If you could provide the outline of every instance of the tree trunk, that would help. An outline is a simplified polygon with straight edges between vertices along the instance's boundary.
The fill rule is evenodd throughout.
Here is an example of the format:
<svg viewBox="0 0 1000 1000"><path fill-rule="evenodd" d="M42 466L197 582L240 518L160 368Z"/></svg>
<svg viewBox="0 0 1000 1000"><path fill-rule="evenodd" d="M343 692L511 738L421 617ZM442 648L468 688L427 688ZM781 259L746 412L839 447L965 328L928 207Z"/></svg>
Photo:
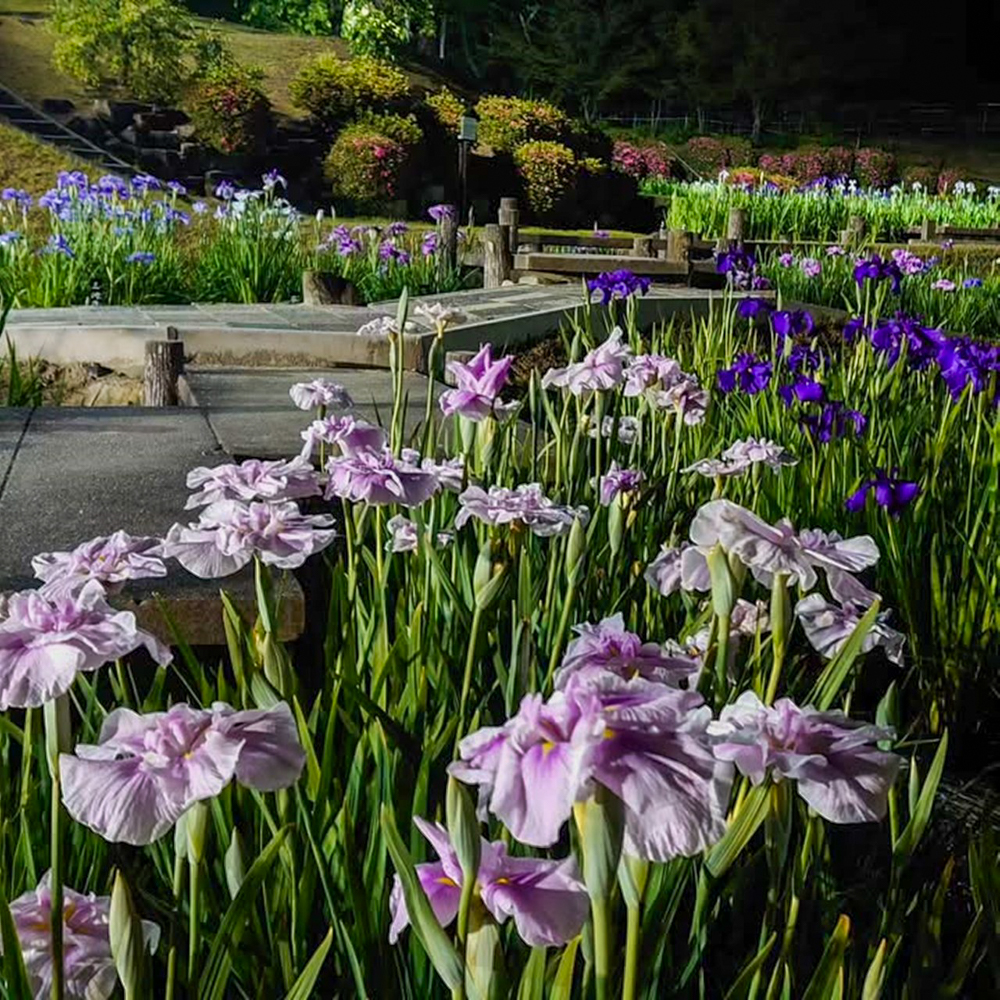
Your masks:
<svg viewBox="0 0 1000 1000"><path fill-rule="evenodd" d="M763 102L757 98L752 99L752 112L753 120L751 136L752 141L755 145L759 144L762 130L763 106Z"/></svg>
<svg viewBox="0 0 1000 1000"><path fill-rule="evenodd" d="M442 63L445 59L447 30L448 19L446 14L442 14L440 22L438 52L438 58Z"/></svg>

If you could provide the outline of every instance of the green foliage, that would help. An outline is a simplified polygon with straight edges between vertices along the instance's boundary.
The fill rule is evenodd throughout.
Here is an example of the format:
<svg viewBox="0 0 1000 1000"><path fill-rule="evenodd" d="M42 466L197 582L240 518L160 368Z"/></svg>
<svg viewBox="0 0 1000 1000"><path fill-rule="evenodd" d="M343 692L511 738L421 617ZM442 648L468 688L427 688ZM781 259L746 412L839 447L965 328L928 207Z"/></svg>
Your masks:
<svg viewBox="0 0 1000 1000"><path fill-rule="evenodd" d="M514 150L514 160L525 187L527 198L533 210L539 213L549 211L568 190L575 176L576 164L573 152L563 144L552 141L538 140L521 144Z"/></svg>
<svg viewBox="0 0 1000 1000"><path fill-rule="evenodd" d="M348 43L353 54L377 57L391 61L396 59L416 35L433 31L433 10L429 0L347 0L344 8L341 27L341 35Z"/></svg>
<svg viewBox="0 0 1000 1000"><path fill-rule="evenodd" d="M247 0L240 11L240 16L243 21L256 27L271 30L290 29L300 34L315 35L329 35L333 30L331 19L331 5L329 0Z"/></svg>
<svg viewBox="0 0 1000 1000"><path fill-rule="evenodd" d="M172 0L56 0L50 23L57 34L53 57L56 67L91 87L118 86L140 100L169 104L179 94L188 74L186 56L194 38L188 13Z"/></svg>
<svg viewBox="0 0 1000 1000"><path fill-rule="evenodd" d="M441 125L452 134L457 134L460 119L466 112L465 102L446 87L436 93L428 96L425 102Z"/></svg>
<svg viewBox="0 0 1000 1000"><path fill-rule="evenodd" d="M381 130L363 123L347 126L338 135L325 161L326 174L331 181L334 195L368 207L376 207L397 197L401 173L406 163L407 155L404 145Z"/></svg>
<svg viewBox="0 0 1000 1000"><path fill-rule="evenodd" d="M479 141L499 152L511 152L524 143L540 140L553 140L561 138L569 126L569 119L561 109L546 101L494 95L489 95L479 99L474 110L479 118Z"/></svg>
<svg viewBox="0 0 1000 1000"><path fill-rule="evenodd" d="M185 96L184 105L195 127L197 136L202 142L223 153L245 153L261 149L270 131L272 120L270 103L262 88L263 71L256 67L241 66L228 62L220 62L209 68L189 90Z"/></svg>
<svg viewBox="0 0 1000 1000"><path fill-rule="evenodd" d="M346 60L330 54L322 54L302 67L288 86L293 105L311 113L315 118L329 127L341 123L367 110L378 110L403 97L409 89L409 83L405 73L383 60L369 56L360 56Z"/></svg>
<svg viewBox="0 0 1000 1000"><path fill-rule="evenodd" d="M423 133L414 115L382 114L371 112L367 112L360 115L357 124L364 125L374 132L388 137L408 149L418 146L423 141Z"/></svg>

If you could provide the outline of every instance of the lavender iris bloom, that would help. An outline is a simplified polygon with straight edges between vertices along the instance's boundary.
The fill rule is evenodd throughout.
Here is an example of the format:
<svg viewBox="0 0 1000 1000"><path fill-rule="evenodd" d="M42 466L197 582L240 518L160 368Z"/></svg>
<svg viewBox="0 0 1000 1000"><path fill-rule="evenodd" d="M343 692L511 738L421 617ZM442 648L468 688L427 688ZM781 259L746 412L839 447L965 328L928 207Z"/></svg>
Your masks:
<svg viewBox="0 0 1000 1000"><path fill-rule="evenodd" d="M708 592L711 588L711 580L704 554L687 542L682 542L680 546L662 549L644 571L644 578L648 585L659 591L662 596L669 596L678 590Z"/></svg>
<svg viewBox="0 0 1000 1000"><path fill-rule="evenodd" d="M65 999L70 1000L109 1000L115 991L118 979L112 954L109 932L111 898L82 894L63 886L63 958ZM10 909L34 1000L47 1000L51 996L53 967L51 948L51 872L46 872L37 886L11 902ZM161 929L154 923L143 919L141 923L143 940L148 951L156 952Z"/></svg>
<svg viewBox="0 0 1000 1000"><path fill-rule="evenodd" d="M32 567L37 578L45 582L40 592L47 597L65 597L77 592L89 581L96 580L110 593L120 588L128 580L163 577L168 572L160 556L161 539L149 537L133 537L121 530L109 536L98 537L71 550L38 554L32 558Z"/></svg>
<svg viewBox="0 0 1000 1000"><path fill-rule="evenodd" d="M789 452L772 441L750 437L736 442L723 452L721 459L704 459L682 470L685 473L693 471L708 477L730 477L743 475L757 464L764 465L776 472L784 466L796 465L798 460Z"/></svg>
<svg viewBox="0 0 1000 1000"><path fill-rule="evenodd" d="M856 437L860 437L867 428L868 419L858 411L847 408L844 403L836 400L825 403L819 414L807 414L800 418L800 427L819 443L827 443L851 433Z"/></svg>
<svg viewBox="0 0 1000 1000"><path fill-rule="evenodd" d="M933 282L930 287L934 290L948 293L956 291L957 286L955 282L948 279L941 278Z"/></svg>
<svg viewBox="0 0 1000 1000"><path fill-rule="evenodd" d="M876 284L887 279L891 284L891 290L893 294L898 294L900 290L902 271L896 263L890 260L884 260L879 254L872 254L867 258L859 259L854 268L854 279L860 289L867 281Z"/></svg>
<svg viewBox="0 0 1000 1000"><path fill-rule="evenodd" d="M625 383L623 392L626 397L634 397L642 395L649 389L664 389L675 384L684 374L679 363L674 359L661 355L647 354L633 357L629 360L624 373Z"/></svg>
<svg viewBox="0 0 1000 1000"><path fill-rule="evenodd" d="M601 296L601 304L607 306L612 300L625 300L637 294L645 295L648 291L651 283L649 278L638 276L625 268L612 272L599 273L596 278L587 281L587 287L591 295L598 292Z"/></svg>
<svg viewBox="0 0 1000 1000"><path fill-rule="evenodd" d="M773 329L778 338L780 344L788 337L801 336L807 336L814 328L814 321L812 315L804 310L787 311L787 310L773 312L770 317Z"/></svg>
<svg viewBox="0 0 1000 1000"><path fill-rule="evenodd" d="M457 388L442 392L439 402L442 412L447 416L458 415L474 422L479 422L492 415L504 416L518 404L503 405L499 400L499 393L508 381L513 361L511 356L493 361L491 345L487 344L466 364L454 361L448 363L447 368L454 378Z"/></svg>
<svg viewBox="0 0 1000 1000"><path fill-rule="evenodd" d="M898 774L901 759L895 754L879 751L876 742L893 738L890 730L853 721L839 712L818 712L810 707L800 708L788 699L781 699L772 707L765 707L754 692L748 691L722 710L719 720L708 725L715 742L715 754L723 760L730 761L755 784L761 783L769 769L775 780L794 779L798 794L824 819L837 824L882 820L886 812L888 793Z"/></svg>
<svg viewBox="0 0 1000 1000"><path fill-rule="evenodd" d="M727 500L714 500L702 506L695 515L690 528L691 540L704 551L718 544L750 568L755 578L769 587L775 573L785 573L790 585L795 583L807 591L814 586L817 578L816 567L836 569L854 573L874 565L880 556L877 546L870 536L860 536L846 540L836 533L826 533L816 529L807 529L796 533L789 519L783 519L773 526L763 521L750 511Z"/></svg>
<svg viewBox="0 0 1000 1000"><path fill-rule="evenodd" d="M656 642L643 642L639 636L625 629L623 617L618 613L596 624L586 623L574 626L577 637L568 644L561 666L555 675L554 684L556 691L565 688L573 677L592 678L608 672L626 680L638 677L675 687L682 682L690 682L700 671L700 664L687 657L673 656Z"/></svg>
<svg viewBox="0 0 1000 1000"><path fill-rule="evenodd" d="M348 415L327 417L313 421L300 435L305 443L301 456L307 459L311 457L318 443L336 445L344 455L351 454L363 450L382 451L386 445L388 438L384 429L359 418Z"/></svg>
<svg viewBox="0 0 1000 1000"><path fill-rule="evenodd" d="M116 611L106 602L104 589L98 581L90 580L77 592L53 598L32 590L15 593L7 600L6 615L0 622L0 709L38 707L66 693L79 672L93 672L108 662L121 658L143 646L158 664L165 665L173 659L170 650L152 635L137 628L132 612Z"/></svg>
<svg viewBox="0 0 1000 1000"><path fill-rule="evenodd" d="M657 862L695 854L714 844L725 832L725 811L732 779L731 766L714 759L705 739L711 712L696 692L679 690L638 678L626 681L608 672L592 678L574 677L545 703L538 694L524 696L518 713L503 726L483 729L466 737L459 746L461 758L448 769L457 779L480 786L480 802L498 817L517 840L539 847L555 844L575 802L588 798L599 783L623 801L625 814L625 851L636 857Z"/></svg>
<svg viewBox="0 0 1000 1000"><path fill-rule="evenodd" d="M305 383L297 383L290 388L289 394L296 406L303 410L332 407L347 408L354 405L351 396L341 385L322 378L317 378L311 382Z"/></svg>
<svg viewBox="0 0 1000 1000"><path fill-rule="evenodd" d="M868 608L864 605L849 601L838 604L829 603L821 594L811 593L797 602L794 613L801 623L811 646L826 659L832 659L842 650L854 632ZM883 612L877 616L862 643L861 652L866 653L878 647L884 648L886 656L892 663L901 666L903 661L902 650L905 639L904 635L888 626L889 612Z"/></svg>
<svg viewBox="0 0 1000 1000"><path fill-rule="evenodd" d="M799 376L793 383L779 386L778 392L786 407L791 407L795 401L807 403L822 402L825 394L824 386L815 380Z"/></svg>
<svg viewBox="0 0 1000 1000"><path fill-rule="evenodd" d="M349 454L329 459L327 463L329 478L325 495L327 499L337 496L355 503L363 502L373 505L399 504L409 507L419 507L438 491L441 485L439 478L435 473L395 459L387 448L382 450L360 449Z"/></svg>
<svg viewBox="0 0 1000 1000"><path fill-rule="evenodd" d="M215 578L231 575L247 565L256 556L265 564L287 569L298 568L312 555L330 545L336 535L331 515L303 515L292 501L278 503L254 502L244 504L234 500L224 500L209 504L201 513L198 522L185 526L175 523L168 532L163 544L163 555L175 558L191 573L202 578Z"/></svg>
<svg viewBox="0 0 1000 1000"><path fill-rule="evenodd" d="M225 500L236 500L246 502L257 500L276 502L321 495L321 491L317 474L310 463L300 455L290 460L267 461L251 459L238 464L229 463L213 467L201 467L191 470L187 477L187 488L197 491L188 498L184 509L191 509Z"/></svg>
<svg viewBox="0 0 1000 1000"><path fill-rule="evenodd" d="M741 299L737 307L737 313L740 317L750 319L755 319L761 316L768 316L773 311L773 307L769 301L765 299L756 297L749 297Z"/></svg>
<svg viewBox="0 0 1000 1000"><path fill-rule="evenodd" d="M978 288L983 286L983 281L981 278L971 277L963 280L962 284L964 289Z"/></svg>
<svg viewBox="0 0 1000 1000"><path fill-rule="evenodd" d="M64 234L53 234L40 252L46 255L61 255L73 260L76 255Z"/></svg>
<svg viewBox="0 0 1000 1000"><path fill-rule="evenodd" d="M632 416L620 416L617 422L617 440L624 445L631 445L639 435L640 424L637 418ZM588 428L588 437L596 439L599 433L602 438L609 439L614 434L615 418L611 416L605 416L601 422L600 429L595 423Z"/></svg>
<svg viewBox="0 0 1000 1000"><path fill-rule="evenodd" d="M859 512L864 509L870 491L875 497L876 503L883 508L892 516L898 518L902 512L922 491L918 483L905 481L898 478L898 469L889 471L878 469L874 478L865 481L846 501L846 508L853 512Z"/></svg>
<svg viewBox="0 0 1000 1000"><path fill-rule="evenodd" d="M482 841L480 866L476 878L479 898L492 917L501 924L511 915L522 939L531 947L560 946L580 934L588 913L589 899L572 857L562 861L509 857L504 843ZM462 869L446 831L442 826L414 817L414 823L432 845L440 861L416 865L416 873L439 923L445 927L454 920L459 910L463 879ZM396 875L390 897L391 924L389 942L394 944L409 922L401 883Z"/></svg>
<svg viewBox="0 0 1000 1000"><path fill-rule="evenodd" d="M126 256L126 263L131 263L145 266L149 266L154 263L156 258L154 253L150 252L137 251Z"/></svg>
<svg viewBox="0 0 1000 1000"><path fill-rule="evenodd" d="M790 252L784 252L778 256L778 262L781 267L788 269L794 265L795 259L794 254Z"/></svg>
<svg viewBox="0 0 1000 1000"><path fill-rule="evenodd" d="M421 252L424 257L429 257L438 252L440 245L440 238L436 232L427 232L424 236L421 243Z"/></svg>
<svg viewBox="0 0 1000 1000"><path fill-rule="evenodd" d="M619 467L616 462L612 462L607 474L600 477L599 488L600 503L605 506L609 506L619 494L631 493L637 490L645 478L644 474L639 470L628 469Z"/></svg>
<svg viewBox="0 0 1000 1000"><path fill-rule="evenodd" d="M222 703L215 703L210 710L198 710L181 703L168 711L141 715L125 708L116 709L104 721L97 744L78 744L73 755L60 754L64 806L72 817L110 842L123 842L138 846L149 844L165 834L194 803L216 797L234 778L245 786L267 793L296 783L305 761L294 718L286 702L265 710L237 711Z"/></svg>
<svg viewBox="0 0 1000 1000"><path fill-rule="evenodd" d="M387 521L387 528L390 536L386 546L392 553L411 552L417 550L419 542L417 524L401 515L396 515Z"/></svg>
<svg viewBox="0 0 1000 1000"><path fill-rule="evenodd" d="M822 269L822 265L819 260L812 258L804 258L800 263L800 268L803 274L808 280L820 276Z"/></svg>
<svg viewBox="0 0 1000 1000"><path fill-rule="evenodd" d="M492 526L526 527L535 535L545 537L567 533L578 518L585 524L589 519L589 512L586 507L573 508L556 504L544 495L539 484L530 482L511 489L495 485L490 487L488 492L477 486L471 486L459 496L460 509L455 520L455 529L460 529L470 518L474 517Z"/></svg>
<svg viewBox="0 0 1000 1000"><path fill-rule="evenodd" d="M446 218L454 218L454 209L452 205L439 204L428 207L428 216L437 223L441 223Z"/></svg>
<svg viewBox="0 0 1000 1000"><path fill-rule="evenodd" d="M616 327L604 342L590 352L580 361L559 369L549 369L541 380L542 388L553 386L569 389L572 394L578 396L587 391L606 391L620 384L624 377L625 364L631 354L629 346L621 342L624 331Z"/></svg>

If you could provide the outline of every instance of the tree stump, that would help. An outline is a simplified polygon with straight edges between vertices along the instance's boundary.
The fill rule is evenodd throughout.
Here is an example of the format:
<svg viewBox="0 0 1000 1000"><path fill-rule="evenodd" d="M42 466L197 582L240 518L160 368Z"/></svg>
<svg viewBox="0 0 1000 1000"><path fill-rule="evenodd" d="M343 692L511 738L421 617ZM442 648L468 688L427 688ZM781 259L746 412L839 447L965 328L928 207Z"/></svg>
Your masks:
<svg viewBox="0 0 1000 1000"><path fill-rule="evenodd" d="M145 359L143 389L143 405L147 407L163 407L179 405L178 388L178 379L183 370L184 356L183 342L177 339L148 341L145 345Z"/></svg>
<svg viewBox="0 0 1000 1000"><path fill-rule="evenodd" d="M307 270L303 272L302 285L302 304L313 306L332 305L364 305L362 297L354 284L341 276L328 272Z"/></svg>
<svg viewBox="0 0 1000 1000"><path fill-rule="evenodd" d="M640 257L652 257L652 239L649 237L635 237L633 240L632 255Z"/></svg>
<svg viewBox="0 0 1000 1000"><path fill-rule="evenodd" d="M689 258L691 242L691 235L688 231L677 229L670 229L667 234L667 245L666 256L668 260L676 262L686 262Z"/></svg>
<svg viewBox="0 0 1000 1000"><path fill-rule="evenodd" d="M483 229L484 263L484 289L490 289L499 288L510 275L512 264L509 251L509 229L496 224L487 224Z"/></svg>
<svg viewBox="0 0 1000 1000"><path fill-rule="evenodd" d="M509 227L508 242L508 248L511 255L516 254L519 246L519 212L517 198L503 197L500 201L498 220L499 225Z"/></svg>
<svg viewBox="0 0 1000 1000"><path fill-rule="evenodd" d="M457 208L452 205L451 210L443 215L440 222L440 235L441 245L439 249L438 265L442 277L456 268L458 259L457 248L458 221L457 216Z"/></svg>
<svg viewBox="0 0 1000 1000"><path fill-rule="evenodd" d="M727 238L730 248L743 242L746 217L746 211L743 209L735 208L730 210L727 222Z"/></svg>

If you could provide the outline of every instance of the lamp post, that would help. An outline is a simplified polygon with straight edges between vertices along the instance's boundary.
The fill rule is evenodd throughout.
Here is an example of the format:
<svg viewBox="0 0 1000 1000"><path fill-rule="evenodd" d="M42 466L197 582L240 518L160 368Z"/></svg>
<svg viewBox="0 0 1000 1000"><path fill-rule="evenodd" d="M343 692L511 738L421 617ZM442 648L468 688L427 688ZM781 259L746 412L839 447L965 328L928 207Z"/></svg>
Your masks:
<svg viewBox="0 0 1000 1000"><path fill-rule="evenodd" d="M458 219L463 220L467 208L467 175L469 151L476 142L478 135L478 118L463 115L459 120L458 137L459 204L458 209Z"/></svg>

